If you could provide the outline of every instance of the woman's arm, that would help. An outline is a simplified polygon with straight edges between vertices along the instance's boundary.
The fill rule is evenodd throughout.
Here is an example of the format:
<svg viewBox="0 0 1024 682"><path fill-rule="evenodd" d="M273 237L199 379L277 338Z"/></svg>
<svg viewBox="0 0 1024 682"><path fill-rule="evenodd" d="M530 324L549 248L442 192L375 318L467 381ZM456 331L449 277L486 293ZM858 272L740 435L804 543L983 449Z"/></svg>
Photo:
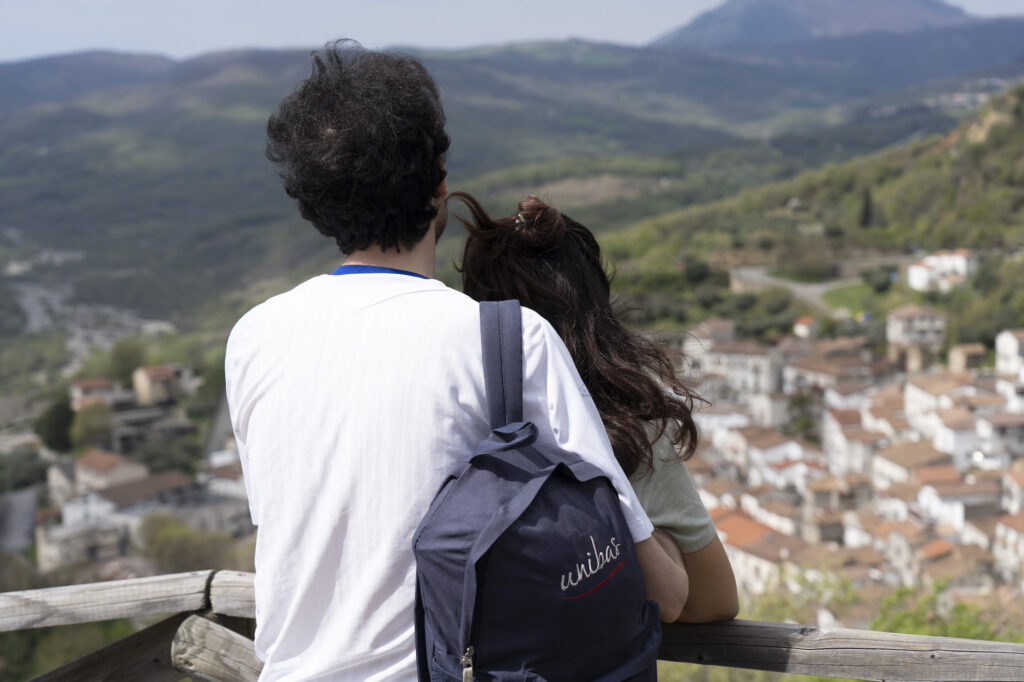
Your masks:
<svg viewBox="0 0 1024 682"><path fill-rule="evenodd" d="M699 576L693 579L702 588L691 594L679 619L680 622L698 623L734 619L738 614L739 606L736 582L730 563L720 539L716 536L707 546L695 552L683 554L683 561L687 571L692 575Z"/></svg>
<svg viewBox="0 0 1024 682"><path fill-rule="evenodd" d="M664 622L675 622L681 618L689 595L689 583L686 568L682 561L675 558L664 546L656 531L652 536L635 544L638 559L646 588L647 598L659 603L660 619Z"/></svg>
<svg viewBox="0 0 1024 682"><path fill-rule="evenodd" d="M685 569L689 582L699 586L698 590L690 592L680 616L676 619L680 622L697 623L735 619L739 609L737 590L734 575L723 545L717 536L703 548L691 553L682 553L672 537L661 528L656 528L653 536L673 560Z"/></svg>

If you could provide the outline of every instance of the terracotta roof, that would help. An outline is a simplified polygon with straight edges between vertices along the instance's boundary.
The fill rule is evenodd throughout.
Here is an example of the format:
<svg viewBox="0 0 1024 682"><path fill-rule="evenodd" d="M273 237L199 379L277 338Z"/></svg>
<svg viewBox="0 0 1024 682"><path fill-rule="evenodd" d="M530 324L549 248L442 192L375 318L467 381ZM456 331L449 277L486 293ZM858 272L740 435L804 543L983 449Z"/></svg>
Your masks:
<svg viewBox="0 0 1024 682"><path fill-rule="evenodd" d="M959 351L968 355L977 354L984 355L987 351L986 346L981 343L966 343L954 345L949 351Z"/></svg>
<svg viewBox="0 0 1024 682"><path fill-rule="evenodd" d="M806 547L807 543L799 538L782 534L772 531L745 545L739 550L766 560L778 563L789 559Z"/></svg>
<svg viewBox="0 0 1024 682"><path fill-rule="evenodd" d="M1006 526L1024 535L1024 512L1021 512L1013 515L1008 515L1000 517L998 523Z"/></svg>
<svg viewBox="0 0 1024 682"><path fill-rule="evenodd" d="M899 443L877 451L876 456L883 458L907 470L914 470L921 467L949 463L952 458L947 454L939 451L926 441Z"/></svg>
<svg viewBox="0 0 1024 682"><path fill-rule="evenodd" d="M991 515L989 516L974 517L965 520L965 525L971 525L985 535L990 541L994 536L995 527L999 521L1000 515Z"/></svg>
<svg viewBox="0 0 1024 682"><path fill-rule="evenodd" d="M1011 428L1024 426L1024 414L1017 414L1005 412L998 413L979 418L984 419L995 427L1004 427Z"/></svg>
<svg viewBox="0 0 1024 682"><path fill-rule="evenodd" d="M112 486L97 493L115 504L119 508L128 507L164 492L193 485L193 480L185 474L179 471L171 470L142 479L138 481Z"/></svg>
<svg viewBox="0 0 1024 682"><path fill-rule="evenodd" d="M861 415L859 410L847 409L832 409L828 411L831 416L839 425L844 427L851 426L859 426L861 423Z"/></svg>
<svg viewBox="0 0 1024 682"><path fill-rule="evenodd" d="M163 381L175 379L175 370L173 366L168 364L161 364L159 365L155 365L145 366L140 369L152 380L157 381Z"/></svg>
<svg viewBox="0 0 1024 682"><path fill-rule="evenodd" d="M844 526L855 526L860 528L867 532L871 532L878 529L886 520L877 513L867 509L862 509L848 511L844 513Z"/></svg>
<svg viewBox="0 0 1024 682"><path fill-rule="evenodd" d="M918 552L922 559L926 561L933 560L952 553L955 547L946 540L939 538L927 543L919 548Z"/></svg>
<svg viewBox="0 0 1024 682"><path fill-rule="evenodd" d="M841 395L847 396L867 391L874 386L874 382L852 377L841 377L830 390L833 390Z"/></svg>
<svg viewBox="0 0 1024 682"><path fill-rule="evenodd" d="M842 547L828 544L809 545L794 555L794 561L802 566L810 568L823 568L827 570L848 569L856 566L875 567L880 566L885 563L885 557L876 550L868 546L857 548Z"/></svg>
<svg viewBox="0 0 1024 682"><path fill-rule="evenodd" d="M1014 482L1018 487L1024 488L1024 470L1019 470L1017 471L1013 471L1005 472L1004 474L1007 479Z"/></svg>
<svg viewBox="0 0 1024 682"><path fill-rule="evenodd" d="M970 408L988 407L1005 405L1006 401L1006 397L993 393L981 393L974 395L968 395L956 396L954 402L969 409Z"/></svg>
<svg viewBox="0 0 1024 682"><path fill-rule="evenodd" d="M113 388L113 382L109 379L101 377L96 377L74 380L73 385L84 390L101 389L108 389Z"/></svg>
<svg viewBox="0 0 1024 682"><path fill-rule="evenodd" d="M720 533L724 535L724 542L734 547L741 548L765 537L778 535L776 531L769 527L756 521L744 512L738 511L730 515L715 519L715 523Z"/></svg>
<svg viewBox="0 0 1024 682"><path fill-rule="evenodd" d="M793 440L793 439L774 429L755 425L744 427L737 430L742 434L747 442L748 446L764 450L773 448Z"/></svg>
<svg viewBox="0 0 1024 682"><path fill-rule="evenodd" d="M793 324L808 325L815 323L815 318L808 316L804 315L804 316L797 317Z"/></svg>
<svg viewBox="0 0 1024 682"><path fill-rule="evenodd" d="M857 441L867 443L876 443L888 439L887 435L883 433L862 428L855 428L843 431L843 437L848 441Z"/></svg>
<svg viewBox="0 0 1024 682"><path fill-rule="evenodd" d="M944 426L955 431L973 431L975 427L975 419L973 414L966 410L961 408L951 408L947 409L940 409L935 412L942 422Z"/></svg>
<svg viewBox="0 0 1024 682"><path fill-rule="evenodd" d="M712 353L718 355L744 355L765 356L771 353L772 347L752 341L741 341L737 342L716 344L712 349Z"/></svg>
<svg viewBox="0 0 1024 682"><path fill-rule="evenodd" d="M981 495L987 495L997 499L1001 492L1001 487L998 481L992 480L979 480L972 482L959 481L945 482L936 482L931 485L941 498L960 498Z"/></svg>
<svg viewBox="0 0 1024 682"><path fill-rule="evenodd" d="M101 472L106 472L118 465L123 463L127 460L120 455L97 448L91 448L83 455L75 460L75 466Z"/></svg>
<svg viewBox="0 0 1024 682"><path fill-rule="evenodd" d="M946 372L939 372L937 373L912 377L909 381L910 384L930 394L940 396L944 395L962 387L970 385L969 379L964 375L957 374Z"/></svg>
<svg viewBox="0 0 1024 682"><path fill-rule="evenodd" d="M1012 335L1021 341L1024 341L1024 329L1009 329L1004 331Z"/></svg>
<svg viewBox="0 0 1024 682"><path fill-rule="evenodd" d="M207 472L210 476L235 480L240 480L243 476L242 466L239 460L228 464L207 469Z"/></svg>
<svg viewBox="0 0 1024 682"><path fill-rule="evenodd" d="M732 479L726 478L716 478L702 484L700 488L704 490L708 493L716 497L729 493L740 493L743 489L742 484Z"/></svg>
<svg viewBox="0 0 1024 682"><path fill-rule="evenodd" d="M716 524L719 520L737 513L739 513L736 509L724 507L714 507L708 510L709 514Z"/></svg>
<svg viewBox="0 0 1024 682"><path fill-rule="evenodd" d="M876 496L881 497L888 497L901 500L905 502L909 502L917 499L921 487L920 483L906 482L892 484L888 489L876 491Z"/></svg>
<svg viewBox="0 0 1024 682"><path fill-rule="evenodd" d="M872 372L870 364L856 357L842 356L836 357L817 354L790 361L787 366L794 368L825 375L839 377L855 377L868 375Z"/></svg>
<svg viewBox="0 0 1024 682"><path fill-rule="evenodd" d="M778 500L769 500L760 504L761 509L772 514L792 519L797 519L800 515L800 510L797 506Z"/></svg>
<svg viewBox="0 0 1024 682"><path fill-rule="evenodd" d="M848 492L851 488L858 487L870 487L870 481L867 476L861 474L852 473L841 476L828 476L808 482L808 489L815 492Z"/></svg>
<svg viewBox="0 0 1024 682"><path fill-rule="evenodd" d="M769 467L774 470L780 471L798 465L803 465L810 468L821 470L827 470L827 467L821 463L804 459L789 459L779 462L770 463Z"/></svg>
<svg viewBox="0 0 1024 682"><path fill-rule="evenodd" d="M950 464L927 466L919 468L915 472L916 479L924 484L929 484L939 482L961 482L962 478L954 465Z"/></svg>
<svg viewBox="0 0 1024 682"><path fill-rule="evenodd" d="M890 311L888 315L889 318L906 319L921 316L938 317L944 319L948 318L946 314L936 309L924 306L910 305L905 305Z"/></svg>
<svg viewBox="0 0 1024 682"><path fill-rule="evenodd" d="M927 541L929 534L927 528L913 521L887 521L879 530L884 533L887 537L894 533L902 535L912 545L920 545Z"/></svg>
<svg viewBox="0 0 1024 682"><path fill-rule="evenodd" d="M904 399L902 387L893 383L882 388L870 396L871 407L877 409L898 410L902 410L904 406Z"/></svg>

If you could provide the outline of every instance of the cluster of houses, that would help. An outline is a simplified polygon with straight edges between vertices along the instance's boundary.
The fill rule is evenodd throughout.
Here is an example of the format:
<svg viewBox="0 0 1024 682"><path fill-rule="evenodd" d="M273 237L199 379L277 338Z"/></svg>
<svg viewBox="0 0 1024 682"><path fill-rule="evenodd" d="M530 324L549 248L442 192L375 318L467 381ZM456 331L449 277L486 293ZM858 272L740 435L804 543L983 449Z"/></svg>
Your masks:
<svg viewBox="0 0 1024 682"><path fill-rule="evenodd" d="M130 455L144 442L160 443L195 430L195 425L180 412L178 400L194 393L200 383L188 367L168 364L140 367L134 371L130 390L105 377L76 380L69 389L73 412L100 401L111 409L112 435L106 448L93 447L77 457L55 456L47 472L47 494L51 506L35 515L35 535L37 568L44 573L63 567L104 561L130 555L141 545L140 531L144 517L154 513L173 514L194 528L223 531L240 538L253 532L237 453L229 449L208 453L198 477L176 470L154 473Z"/></svg>
<svg viewBox="0 0 1024 682"><path fill-rule="evenodd" d="M772 345L736 340L733 322L712 318L680 340L688 370L712 404L695 414L702 431L702 448L688 466L729 554L742 591L748 596L779 588L797 575L822 577L826 573L851 579L861 594L880 594L897 586L944 584L970 594L986 593L1001 584L1024 587L1024 329L1003 331L997 336L995 368L981 369L987 349L973 345L949 348L946 365L936 362L945 339L946 314L926 307L908 306L891 311L887 320L887 353L876 353L865 338L814 339L809 320L799 320L800 333ZM789 428L796 409L812 405L818 434L812 443Z"/></svg>

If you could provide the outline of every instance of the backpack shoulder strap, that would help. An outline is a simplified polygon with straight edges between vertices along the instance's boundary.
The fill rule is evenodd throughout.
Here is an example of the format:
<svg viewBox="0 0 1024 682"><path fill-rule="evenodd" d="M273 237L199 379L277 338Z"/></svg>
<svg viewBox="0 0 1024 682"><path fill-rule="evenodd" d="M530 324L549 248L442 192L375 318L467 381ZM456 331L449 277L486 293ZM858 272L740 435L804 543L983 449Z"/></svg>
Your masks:
<svg viewBox="0 0 1024 682"><path fill-rule="evenodd" d="M521 310L519 302L515 299L496 302L480 302L480 320L486 395L492 430L513 422L521 422L523 417L522 332Z"/></svg>

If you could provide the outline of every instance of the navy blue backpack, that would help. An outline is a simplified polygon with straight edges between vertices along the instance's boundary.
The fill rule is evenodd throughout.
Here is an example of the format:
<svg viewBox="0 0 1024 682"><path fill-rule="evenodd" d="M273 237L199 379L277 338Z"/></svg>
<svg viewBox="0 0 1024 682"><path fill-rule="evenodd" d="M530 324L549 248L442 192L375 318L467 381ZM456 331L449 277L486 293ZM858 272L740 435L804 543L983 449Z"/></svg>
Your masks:
<svg viewBox="0 0 1024 682"><path fill-rule="evenodd" d="M633 543L614 488L601 469L557 448L536 448L537 426L522 420L522 350L520 306L515 300L481 304L481 329L485 370L485 383L492 433L442 486L414 535L413 545L417 566L416 613L417 660L420 682L513 681L643 682L657 680L656 663L661 631L657 603L648 602Z"/></svg>

